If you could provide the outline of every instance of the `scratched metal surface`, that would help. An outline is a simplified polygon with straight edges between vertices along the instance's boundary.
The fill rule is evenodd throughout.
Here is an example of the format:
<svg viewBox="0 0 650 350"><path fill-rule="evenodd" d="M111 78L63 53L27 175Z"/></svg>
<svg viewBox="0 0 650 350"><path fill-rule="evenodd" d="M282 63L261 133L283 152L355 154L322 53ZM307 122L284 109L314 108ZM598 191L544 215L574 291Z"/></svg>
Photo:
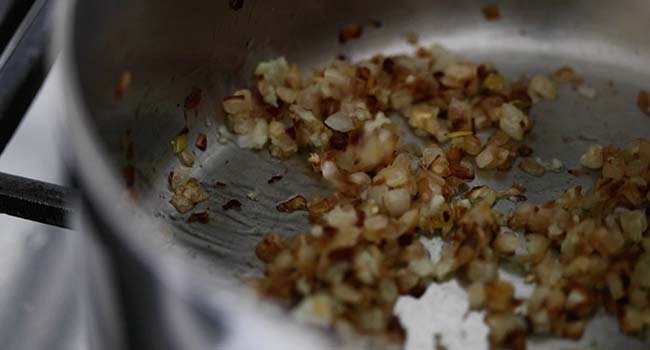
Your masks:
<svg viewBox="0 0 650 350"><path fill-rule="evenodd" d="M97 169L110 168L113 180L125 164L125 130L133 130L128 139L134 144L139 198L136 220L151 222L150 231L137 233L162 242L156 245L159 254L176 254L221 281L260 273L260 265L253 253L254 245L265 232L293 233L306 229L305 213L281 214L274 209L277 202L295 194L310 195L326 188L309 170L302 156L284 163L270 158L266 153L241 150L231 142L219 143L218 129L222 122L218 106L221 96L250 83L252 69L259 60L283 55L307 68L326 62L341 52L355 60L377 53L410 52L403 35L407 31L418 32L421 44L439 43L476 62L490 61L514 80L522 74L547 73L565 64L574 67L597 92L596 99L587 99L567 87L561 87L558 101L536 105L532 112L536 124L527 141L541 159L559 158L569 168L579 167L578 158L590 143L613 143L621 146L635 138L650 135L650 119L638 111L635 102L637 91L650 85L650 41L646 40L650 29L650 3L642 0L619 1L500 1L502 19L490 23L481 16L482 1L402 1L398 7L389 1L344 1L310 2L249 0L241 11L231 12L224 4L212 1L197 1L181 7L175 1L144 1L120 7L120 2L80 4L80 12L90 15L79 19L75 54L82 97L90 113L84 120L94 137L92 147L76 153L84 169L81 180L96 186L106 202L122 189L100 183ZM210 200L197 208L211 213L209 225L190 225L168 203L167 174L179 162L170 154L169 141L186 125L190 130L189 141L200 131L208 135L209 146L206 152L196 152L197 164L192 172L210 193ZM540 202L551 198L570 186L589 183L589 177L573 177L564 172L536 178L515 170L506 174L480 173L476 182L504 188L515 182L526 184L529 201ZM600 349L645 347L638 342L620 336L614 321L593 324L582 343ZM382 28L367 31L361 39L341 47L335 37L340 26L370 18L382 20ZM115 79L123 69L129 69L135 78L128 94L118 102L112 96ZM188 114L182 108L183 99L194 86L204 90L201 108ZM575 346L552 340L531 343L532 348ZM242 211L224 211L221 206L229 199L241 200ZM128 222L107 204L105 214ZM283 179L268 185L268 178L282 173ZM216 180L227 184L223 189L214 186ZM251 191L256 193L256 202L246 197ZM111 18L120 18L117 27ZM127 237L134 232L120 232Z"/></svg>

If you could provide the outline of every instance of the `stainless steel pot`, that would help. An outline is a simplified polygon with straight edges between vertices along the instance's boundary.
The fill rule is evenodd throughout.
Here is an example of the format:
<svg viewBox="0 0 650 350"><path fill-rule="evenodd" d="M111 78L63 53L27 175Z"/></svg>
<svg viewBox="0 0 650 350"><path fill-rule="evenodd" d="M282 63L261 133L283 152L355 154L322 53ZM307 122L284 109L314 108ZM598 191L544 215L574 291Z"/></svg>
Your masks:
<svg viewBox="0 0 650 350"><path fill-rule="evenodd" d="M389 53L411 50L403 36L405 32L419 32L421 43L439 43L475 61L491 61L511 77L549 71L564 65L574 66L599 93L594 100L585 99L569 90L562 90L559 102L539 105L532 112L540 118L528 141L541 158L560 157L569 168L578 166L577 159L586 146L585 139L621 145L635 138L650 135L650 119L638 111L634 101L639 89L650 85L650 3L643 0L500 1L501 20L486 22L480 11L484 1L325 1L245 1L238 11L230 7L228 1L198 0L183 3L169 0L145 1L71 1L60 31L70 86L68 93L70 159L77 180L84 193L85 214L99 231L98 245L110 247L106 259L121 266L139 266L138 273L112 272L123 303L136 280L154 276L161 289L137 290L140 299L160 295L170 309L191 305L224 288L239 293L239 279L260 272L261 265L254 256L254 245L266 231L293 233L307 227L305 215L277 213L275 203L297 193L309 195L326 189L299 158L280 163L264 153L241 150L231 143L218 143L218 128L222 124L221 97L250 82L256 62L281 55L306 67L318 66L341 53L355 60L378 52ZM212 216L209 225L190 225L168 203L167 175L177 163L168 143L186 126L192 141L199 131L208 135L208 150L199 154L193 173L207 188L211 198L204 206ZM483 174L478 181L499 186L516 182L526 183L530 201L538 202L550 198L571 185L587 181L561 173L534 179L516 171L508 174ZM598 348L607 349L640 344L619 335L614 322L588 332L584 345L598 337ZM367 31L361 39L341 45L336 38L340 26L378 18L383 27ZM227 314L238 311L233 298L215 298L213 305L199 307L209 319L213 309ZM115 85L124 70L132 73L133 81L122 98L115 98ZM201 102L197 112L185 110L183 103L194 88L201 88ZM125 166L135 167L134 196L129 196L122 173ZM222 211L223 202L238 198L243 204L242 211ZM115 330L131 345L147 344L147 339ZM269 186L267 179L283 173L282 181ZM205 343L218 342L223 333L216 337L196 338ZM555 342L532 342L532 348L543 348ZM177 329L173 337L183 338L176 322L165 329ZM256 191L259 201L248 200L246 194ZM213 186L216 180L227 184L222 190ZM229 329L223 322L213 329ZM172 344L171 339L162 341L154 345ZM202 328L202 335L210 334L210 328ZM201 292L187 286L201 286ZM135 309L139 303L125 303ZM566 137L577 140L567 144Z"/></svg>

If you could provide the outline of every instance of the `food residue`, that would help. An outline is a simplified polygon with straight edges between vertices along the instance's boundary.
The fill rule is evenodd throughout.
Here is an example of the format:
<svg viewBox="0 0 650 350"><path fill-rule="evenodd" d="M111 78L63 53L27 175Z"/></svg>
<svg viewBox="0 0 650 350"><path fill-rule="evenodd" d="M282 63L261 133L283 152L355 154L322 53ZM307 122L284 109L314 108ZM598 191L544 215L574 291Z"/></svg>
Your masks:
<svg viewBox="0 0 650 350"><path fill-rule="evenodd" d="M650 116L650 91L646 90L641 90L638 95L637 98L637 105L641 111L642 112L649 116Z"/></svg>
<svg viewBox="0 0 650 350"><path fill-rule="evenodd" d="M576 87L584 82L584 79L580 76L570 67L564 66L552 73L551 78L559 83L568 83Z"/></svg>
<svg viewBox="0 0 650 350"><path fill-rule="evenodd" d="M496 4L490 4L488 5L483 7L482 10L483 16L489 21L494 21L499 19L501 15L499 6Z"/></svg>
<svg viewBox="0 0 650 350"><path fill-rule="evenodd" d="M351 40L360 38L363 33L363 26L356 24L350 24L345 26L340 29L338 39L341 44L346 43Z"/></svg>
<svg viewBox="0 0 650 350"><path fill-rule="evenodd" d="M115 87L115 94L116 98L121 98L125 93L128 89L131 83L132 79L132 75L130 71L123 71L120 75Z"/></svg>
<svg viewBox="0 0 650 350"><path fill-rule="evenodd" d="M272 184L277 182L281 180L284 177L281 175L275 175L273 176L267 180L268 185L269 184Z"/></svg>
<svg viewBox="0 0 650 350"><path fill-rule="evenodd" d="M254 191L250 191L252 192L248 192L246 196L249 200L253 201L257 201L258 199L258 193Z"/></svg>
<svg viewBox="0 0 650 350"><path fill-rule="evenodd" d="M241 202L235 199L232 199L228 201L222 206L223 211L224 210L232 210L230 209L237 210L241 210L242 205Z"/></svg>
<svg viewBox="0 0 650 350"><path fill-rule="evenodd" d="M209 222L209 215L207 211L202 211L204 212L192 213L190 216L187 220L187 223L192 223L196 222L200 223L205 224Z"/></svg>
<svg viewBox="0 0 650 350"><path fill-rule="evenodd" d="M200 104L202 96L202 92L201 89L195 87L185 99L184 104L184 108L190 110L196 108Z"/></svg>
<svg viewBox="0 0 650 350"><path fill-rule="evenodd" d="M415 32L406 32L404 35L408 43L412 45L417 45L419 40L419 35Z"/></svg>
<svg viewBox="0 0 650 350"><path fill-rule="evenodd" d="M281 212L290 213L299 210L305 210L307 207L307 201L302 195L296 195L282 202L277 204L276 209Z"/></svg>
<svg viewBox="0 0 650 350"><path fill-rule="evenodd" d="M543 176L546 170L544 166L540 164L537 160L529 157L522 159L518 165L521 170L525 172L534 176Z"/></svg>
<svg viewBox="0 0 650 350"><path fill-rule="evenodd" d="M546 171L560 171L564 166L559 159L533 159L525 140L534 125L530 110L539 102L556 98L555 83L543 75L510 83L492 64L473 64L438 46L418 49L416 55L378 56L359 62L337 60L305 77L300 68L283 57L259 63L253 88L239 90L221 101L228 125L241 147L267 149L274 158L287 159L303 150L309 152L308 164L331 186L332 194L309 199L296 195L276 205L278 211L308 210L311 227L300 234L285 237L271 232L255 247L256 256L265 263L264 275L251 281L251 286L262 295L284 301L300 320L337 330L355 330L396 342L404 341L404 332L392 313L399 296L423 294L427 287L456 275L467 287L467 307L484 312L491 347L524 348L527 335L542 334L580 339L591 316L601 307L618 316L623 333L638 334L650 326L647 290L650 286L650 262L647 207L650 196L647 184L650 179L650 140L640 139L625 147L591 145L580 158L582 166L599 170L600 177L588 191L574 186L547 203L518 203L510 215L495 206L501 200L525 201L522 185L500 190L484 186L468 188L478 169L507 172L519 157L519 168L538 177ZM184 213L208 198L197 180L189 177L189 168L179 167L170 178L174 207ZM530 296L519 296L507 278L500 276L499 267L504 259L522 266L534 291ZM400 114L416 134L432 140L426 146L404 145L398 124L386 114ZM437 236L443 244L438 259L432 260L420 237ZM567 69L552 76L555 82L572 82L578 79ZM222 208L241 210L241 203L233 198ZM480 131L490 132L487 140L476 135ZM272 183L282 178L279 174L266 181ZM352 38L363 31L352 28Z"/></svg>
<svg viewBox="0 0 650 350"><path fill-rule="evenodd" d="M203 133L199 133L197 136L195 143L195 147L200 150L204 152L207 148L207 136Z"/></svg>

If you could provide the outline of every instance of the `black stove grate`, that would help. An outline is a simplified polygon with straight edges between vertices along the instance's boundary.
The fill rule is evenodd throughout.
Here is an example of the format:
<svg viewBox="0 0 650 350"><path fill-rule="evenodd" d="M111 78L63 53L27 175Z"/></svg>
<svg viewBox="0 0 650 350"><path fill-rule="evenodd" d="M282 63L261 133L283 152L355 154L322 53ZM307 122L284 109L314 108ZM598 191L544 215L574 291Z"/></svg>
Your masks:
<svg viewBox="0 0 650 350"><path fill-rule="evenodd" d="M0 154L12 137L41 86L49 70L51 61L48 56L51 22L52 0L5 0L0 3ZM67 217L70 212L69 203L70 191L62 187L8 174L0 173L0 212L44 223L65 227L67 223Z"/></svg>

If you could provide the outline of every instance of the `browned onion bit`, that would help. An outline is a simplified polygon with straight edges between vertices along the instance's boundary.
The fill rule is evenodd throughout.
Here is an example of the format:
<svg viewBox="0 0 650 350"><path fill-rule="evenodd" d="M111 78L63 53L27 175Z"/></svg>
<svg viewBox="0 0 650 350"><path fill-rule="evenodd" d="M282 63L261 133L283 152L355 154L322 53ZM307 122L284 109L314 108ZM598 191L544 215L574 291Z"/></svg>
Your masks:
<svg viewBox="0 0 650 350"><path fill-rule="evenodd" d="M290 213L299 210L307 210L307 201L302 195L296 195L284 201L277 204L276 209L281 212Z"/></svg>
<svg viewBox="0 0 650 350"><path fill-rule="evenodd" d="M216 181L215 184L215 186L219 188L223 188L227 186L226 185L225 183L220 181Z"/></svg>
<svg viewBox="0 0 650 350"><path fill-rule="evenodd" d="M131 83L132 79L132 75L130 71L123 71L120 75L116 84L115 89L115 94L116 98L121 98L125 93L128 89Z"/></svg>
<svg viewBox="0 0 650 350"><path fill-rule="evenodd" d="M200 150L204 152L207 148L207 137L205 134L201 133L200 132L197 136L195 143L195 147Z"/></svg>
<svg viewBox="0 0 650 350"><path fill-rule="evenodd" d="M497 20L500 18L500 10L497 4L490 4L488 5L483 7L482 10L483 15L488 21L492 21Z"/></svg>
<svg viewBox="0 0 650 350"><path fill-rule="evenodd" d="M193 213L191 214L187 220L187 223L192 223L196 222L205 224L209 222L209 216L208 212L204 211L203 212Z"/></svg>
<svg viewBox="0 0 650 350"><path fill-rule="evenodd" d="M273 184L281 180L284 177L281 175L275 175L273 176L267 180L268 185L269 184Z"/></svg>
<svg viewBox="0 0 650 350"><path fill-rule="evenodd" d="M345 43L351 40L355 39L360 38L363 33L363 27L358 24L350 24L345 26L340 29L338 38L340 43Z"/></svg>
<svg viewBox="0 0 650 350"><path fill-rule="evenodd" d="M642 112L649 116L650 116L650 91L645 90L641 90L638 95L637 98L637 105L641 111Z"/></svg>
<svg viewBox="0 0 650 350"><path fill-rule="evenodd" d="M228 201L222 206L223 211L224 210L241 210L242 205L241 202L235 199L232 199Z"/></svg>

